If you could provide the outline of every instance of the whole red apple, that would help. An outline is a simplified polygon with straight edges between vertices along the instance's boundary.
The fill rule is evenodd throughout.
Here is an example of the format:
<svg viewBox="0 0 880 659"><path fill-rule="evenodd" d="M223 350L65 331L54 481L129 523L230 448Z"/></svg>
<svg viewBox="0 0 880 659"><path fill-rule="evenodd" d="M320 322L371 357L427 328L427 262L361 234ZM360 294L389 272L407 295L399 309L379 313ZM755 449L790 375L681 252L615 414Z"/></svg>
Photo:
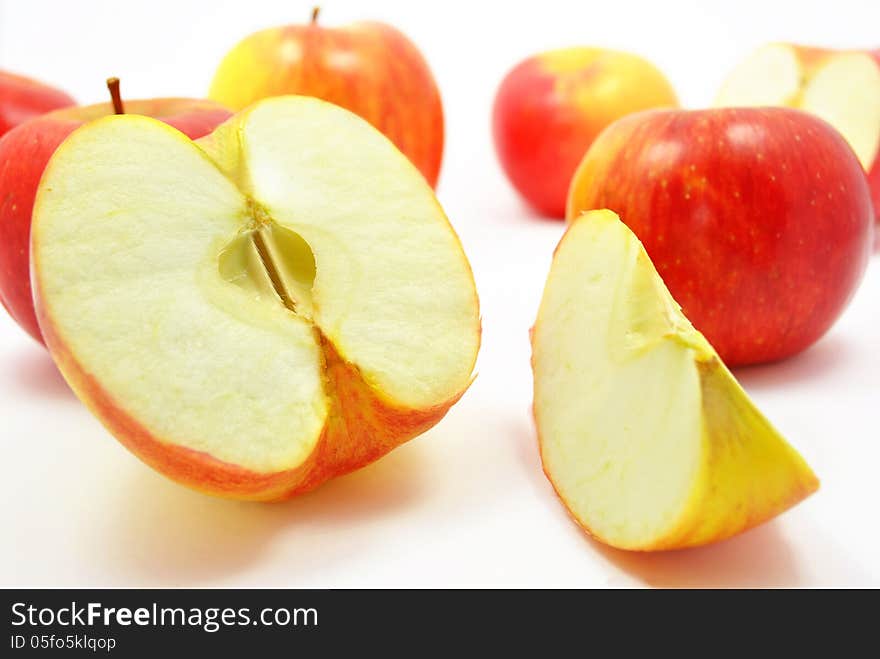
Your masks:
<svg viewBox="0 0 880 659"><path fill-rule="evenodd" d="M75 107L54 111L18 126L0 138L0 301L14 319L35 339L43 342L35 314L31 291L29 241L32 209L37 188L44 169L53 153L69 134L84 123L114 113L114 104L104 103L98 105ZM212 101L178 98L127 101L124 106L126 112L154 117L178 129L193 139L206 135L231 115L227 109Z"/></svg>
<svg viewBox="0 0 880 659"><path fill-rule="evenodd" d="M317 8L309 24L284 26L260 31L248 36L235 46L222 60L210 88L209 97L236 111L266 97L293 94L313 96L343 107L359 115L383 133L409 158L432 186L436 186L443 154L444 124L440 93L427 63L415 45L403 33L388 25L376 22L366 22L338 28L327 28L319 25Z"/></svg>
<svg viewBox="0 0 880 659"><path fill-rule="evenodd" d="M0 71L0 137L14 127L32 118L60 108L76 105L74 99L64 92L35 80L8 72Z"/></svg>
<svg viewBox="0 0 880 659"><path fill-rule="evenodd" d="M578 168L569 193L567 217L574 221L585 209L612 208L641 240L666 284L690 320L707 337L727 364L740 365L771 361L792 355L811 345L828 330L846 306L862 278L871 250L873 219L869 188L859 161L842 136L825 121L797 110L781 108L745 108L690 111L652 111L630 116L613 124L597 139Z"/></svg>
<svg viewBox="0 0 880 659"><path fill-rule="evenodd" d="M596 48L576 47L540 53L521 62L502 81L495 99L493 113L493 136L498 157L509 180L529 204L544 215L562 219L565 214L566 196L572 175L592 142L604 128L617 119L631 113L656 107L678 107L675 91L662 73L651 63L633 54Z"/></svg>

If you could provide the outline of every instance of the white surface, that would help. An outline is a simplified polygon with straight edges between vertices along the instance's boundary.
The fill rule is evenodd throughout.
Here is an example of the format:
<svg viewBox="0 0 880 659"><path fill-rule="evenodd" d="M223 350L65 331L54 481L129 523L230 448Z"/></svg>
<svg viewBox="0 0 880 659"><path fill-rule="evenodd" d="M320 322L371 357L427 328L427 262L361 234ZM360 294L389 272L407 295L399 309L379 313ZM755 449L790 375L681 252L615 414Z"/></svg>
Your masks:
<svg viewBox="0 0 880 659"><path fill-rule="evenodd" d="M880 392L880 255L875 255L862 288L840 322L812 349L786 363L739 372L746 389L817 471L823 485L816 495L772 523L714 547L652 556L623 554L592 543L570 522L540 470L530 413L531 381L527 335L562 224L537 220L522 206L500 172L490 143L489 114L495 88L508 67L533 51L569 44L598 44L634 50L650 57L670 76L686 104L708 104L726 72L750 47L774 38L841 46L877 46L880 5L875 0L823 2L545 2L535 3L461 3L325 2L322 21L329 24L370 17L395 23L421 45L442 87L447 115L447 148L439 194L472 260L481 296L484 332L478 379L464 398L436 428L372 466L283 505L254 505L217 500L183 489L149 470L123 449L74 398L44 352L4 316L0 319L0 528L0 585L420 586L880 585L880 503L878 407ZM310 5L296 2L1 2L0 7L0 68L20 71L63 86L84 102L102 101L104 77L121 75L125 96L203 95L220 56L240 37L259 27L306 20Z"/></svg>

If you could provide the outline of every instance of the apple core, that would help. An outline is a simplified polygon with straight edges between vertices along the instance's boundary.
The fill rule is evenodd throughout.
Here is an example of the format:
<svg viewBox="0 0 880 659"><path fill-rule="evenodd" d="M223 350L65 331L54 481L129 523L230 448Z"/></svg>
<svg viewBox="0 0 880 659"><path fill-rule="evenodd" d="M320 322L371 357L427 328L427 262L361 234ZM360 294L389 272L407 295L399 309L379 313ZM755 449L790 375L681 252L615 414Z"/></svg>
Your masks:
<svg viewBox="0 0 880 659"><path fill-rule="evenodd" d="M312 317L312 293L316 272L315 257L307 242L297 233L274 222L256 202L249 200L249 206L254 212L253 225L245 229L230 242L221 252L218 259L220 274L224 279L275 303L280 303L290 311L308 320Z"/></svg>

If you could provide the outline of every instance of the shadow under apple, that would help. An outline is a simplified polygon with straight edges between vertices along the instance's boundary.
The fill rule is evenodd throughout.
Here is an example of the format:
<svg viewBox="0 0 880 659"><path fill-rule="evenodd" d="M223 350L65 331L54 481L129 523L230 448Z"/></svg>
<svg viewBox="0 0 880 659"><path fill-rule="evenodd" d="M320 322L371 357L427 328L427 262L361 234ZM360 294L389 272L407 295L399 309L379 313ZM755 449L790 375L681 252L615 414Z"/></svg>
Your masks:
<svg viewBox="0 0 880 659"><path fill-rule="evenodd" d="M747 390L768 390L780 387L812 382L826 377L836 370L844 368L855 360L860 359L857 349L849 344L840 334L829 334L802 353L781 361L767 364L742 367L734 369L736 377Z"/></svg>
<svg viewBox="0 0 880 659"><path fill-rule="evenodd" d="M537 433L530 409L529 415L509 424L509 432L512 442L512 447L516 454L519 464L528 480L531 487L538 496L553 495L553 488L543 470Z"/></svg>
<svg viewBox="0 0 880 659"><path fill-rule="evenodd" d="M716 544L695 548L661 552L633 552L616 549L594 539L579 528L553 491L552 487L541 469L534 429L520 423L513 434L519 439L517 446L523 468L529 473L532 486L539 496L555 499L551 503L555 512L573 532L579 534L590 549L627 574L649 586L667 588L748 587L796 587L803 579L793 553L775 521L768 522L742 534Z"/></svg>
<svg viewBox="0 0 880 659"><path fill-rule="evenodd" d="M716 544L688 549L653 553L629 552L612 548L590 538L588 542L609 562L648 585L663 588L730 588L797 587L802 581L795 558L777 523L771 521L742 534Z"/></svg>
<svg viewBox="0 0 880 659"><path fill-rule="evenodd" d="M8 366L8 376L17 388L36 397L76 400L75 396L60 373L48 352L34 342L34 345L15 353L11 362Z"/></svg>
<svg viewBox="0 0 880 659"><path fill-rule="evenodd" d="M192 586L202 584L222 585L224 580L257 564L260 556L269 551L275 536L285 531L285 559L290 568L290 581L276 586L298 586L298 577L324 565L356 556L365 535L356 532L359 525L393 513L395 509L408 506L421 496L422 447L412 444L398 449L371 465L353 473L330 481L314 491L285 502L271 504L229 501L200 494L173 483L139 465L137 476L132 479L130 490L122 499L116 500L113 514L105 519L103 546L107 547L105 573L120 573L128 582L134 574L135 585ZM346 533L350 543L316 541L324 529L328 533ZM296 529L310 531L297 537Z"/></svg>

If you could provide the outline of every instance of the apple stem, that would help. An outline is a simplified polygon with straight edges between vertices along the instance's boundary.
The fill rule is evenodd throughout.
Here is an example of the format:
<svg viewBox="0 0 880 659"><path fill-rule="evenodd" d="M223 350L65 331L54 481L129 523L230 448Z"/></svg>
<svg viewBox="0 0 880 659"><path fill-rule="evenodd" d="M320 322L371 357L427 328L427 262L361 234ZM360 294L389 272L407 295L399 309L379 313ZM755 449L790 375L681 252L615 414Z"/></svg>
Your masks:
<svg viewBox="0 0 880 659"><path fill-rule="evenodd" d="M125 114L124 107L121 97L120 90L120 81L118 77L111 77L107 79L106 84L111 96L114 112L117 115Z"/></svg>
<svg viewBox="0 0 880 659"><path fill-rule="evenodd" d="M321 10L320 6L316 6L312 8L311 21L312 24L316 24L319 17L320 11Z"/></svg>

